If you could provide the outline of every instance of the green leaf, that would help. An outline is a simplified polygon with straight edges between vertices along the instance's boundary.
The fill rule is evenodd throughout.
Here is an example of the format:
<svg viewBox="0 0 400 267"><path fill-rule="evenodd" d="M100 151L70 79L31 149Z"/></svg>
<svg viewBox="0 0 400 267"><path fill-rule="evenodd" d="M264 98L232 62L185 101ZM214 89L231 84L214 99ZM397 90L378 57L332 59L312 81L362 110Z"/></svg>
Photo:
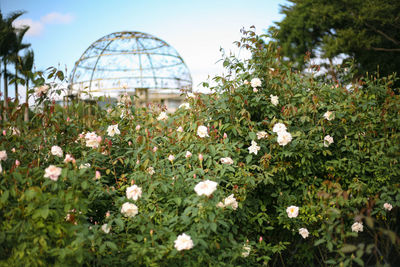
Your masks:
<svg viewBox="0 0 400 267"><path fill-rule="evenodd" d="M343 253L349 253L353 252L358 248L354 245L350 244L344 244L342 248L339 251Z"/></svg>

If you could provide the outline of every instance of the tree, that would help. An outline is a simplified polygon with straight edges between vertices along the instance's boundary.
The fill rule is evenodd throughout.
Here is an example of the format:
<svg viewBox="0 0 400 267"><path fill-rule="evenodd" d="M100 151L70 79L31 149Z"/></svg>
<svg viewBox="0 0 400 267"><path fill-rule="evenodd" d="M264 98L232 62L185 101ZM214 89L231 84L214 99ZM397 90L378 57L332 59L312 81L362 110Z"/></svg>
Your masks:
<svg viewBox="0 0 400 267"><path fill-rule="evenodd" d="M29 97L29 82L32 78L32 70L34 62L34 53L32 50L28 50L20 59L19 69L20 73L24 76L25 79L26 93L25 109L24 114L24 121L27 122L29 121L29 101L28 103Z"/></svg>
<svg viewBox="0 0 400 267"><path fill-rule="evenodd" d="M319 57L328 59L332 63L333 58L341 54L345 54L356 61L361 72L374 72L378 70L380 74L386 76L400 69L400 1L386 0L339 0L335 1L321 0L288 0L293 4L282 6L281 12L286 17L281 21L276 23L276 26L269 29L280 46L283 56L295 62L300 70L305 66L304 56L309 51L311 58Z"/></svg>
<svg viewBox="0 0 400 267"><path fill-rule="evenodd" d="M11 13L8 17L4 18L0 11L0 56L3 62L3 67L4 77L3 75L4 83L4 107L6 111L8 107L8 80L7 67L7 63L10 59L10 55L11 56L15 50L14 46L17 41L17 35L14 28L12 24L17 18L23 14L23 12L15 12ZM3 118L6 119L6 116Z"/></svg>
<svg viewBox="0 0 400 267"><path fill-rule="evenodd" d="M29 47L30 45L31 44L26 44L22 42L25 34L29 29L29 26L26 26L22 28L14 29L16 36L15 43L13 44L13 48L14 50L12 56L12 61L14 62L15 68L15 100L18 104L18 81L17 83L18 75L18 69L21 62L21 58L19 56L19 52Z"/></svg>

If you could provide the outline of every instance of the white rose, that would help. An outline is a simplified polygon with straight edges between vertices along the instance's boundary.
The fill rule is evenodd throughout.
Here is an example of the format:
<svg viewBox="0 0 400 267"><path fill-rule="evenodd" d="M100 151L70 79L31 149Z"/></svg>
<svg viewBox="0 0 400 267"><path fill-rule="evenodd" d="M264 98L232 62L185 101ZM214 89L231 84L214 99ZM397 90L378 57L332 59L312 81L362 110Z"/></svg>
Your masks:
<svg viewBox="0 0 400 267"><path fill-rule="evenodd" d="M251 85L253 88L258 87L262 86L261 85L261 80L258 78L253 78L250 83L251 83Z"/></svg>
<svg viewBox="0 0 400 267"><path fill-rule="evenodd" d="M256 156L259 150L260 150L260 146L257 146L257 143L255 141L251 141L251 145L249 148L248 146L249 154L254 153Z"/></svg>
<svg viewBox="0 0 400 267"><path fill-rule="evenodd" d="M104 233L108 234L110 232L111 228L112 227L107 225L109 224L103 224L101 228L102 229Z"/></svg>
<svg viewBox="0 0 400 267"><path fill-rule="evenodd" d="M299 207L295 206L289 206L286 210L287 214L289 218L296 218L298 215L299 211Z"/></svg>
<svg viewBox="0 0 400 267"><path fill-rule="evenodd" d="M62 151L61 147L57 146L52 146L51 150L51 154L55 156L62 157L63 157L63 149Z"/></svg>
<svg viewBox="0 0 400 267"><path fill-rule="evenodd" d="M363 224L359 222L355 222L352 226L351 228L353 232L362 232L363 230Z"/></svg>
<svg viewBox="0 0 400 267"><path fill-rule="evenodd" d="M121 210L121 212L124 216L129 217L133 217L137 215L138 213L138 209L136 205L128 202L126 202L122 205Z"/></svg>
<svg viewBox="0 0 400 267"><path fill-rule="evenodd" d="M75 161L74 157L69 154L66 154L64 161L66 163L71 162L75 162Z"/></svg>
<svg viewBox="0 0 400 267"><path fill-rule="evenodd" d="M385 207L383 208L389 211L391 211L393 207L390 203L384 203L383 207Z"/></svg>
<svg viewBox="0 0 400 267"><path fill-rule="evenodd" d="M5 161L7 159L7 155L6 150L2 150L1 152L0 150L0 160Z"/></svg>
<svg viewBox="0 0 400 267"><path fill-rule="evenodd" d="M53 165L51 165L45 169L45 173L44 177L47 178L52 179L50 180L57 181L58 179L58 178L61 174L62 169Z"/></svg>
<svg viewBox="0 0 400 267"><path fill-rule="evenodd" d="M324 113L323 117L327 120L329 121L334 119L335 117L333 112L329 111L328 111Z"/></svg>
<svg viewBox="0 0 400 267"><path fill-rule="evenodd" d="M208 130L206 126L200 125L202 126L199 126L197 131L197 135L202 138L207 137L209 137L208 132Z"/></svg>
<svg viewBox="0 0 400 267"><path fill-rule="evenodd" d="M286 127L283 123L277 123L273 126L273 130L272 131L276 133L282 132L286 132L287 128Z"/></svg>
<svg viewBox="0 0 400 267"><path fill-rule="evenodd" d="M222 158L220 159L222 164L226 164L230 165L234 163L232 159L229 157L224 157L226 158Z"/></svg>
<svg viewBox="0 0 400 267"><path fill-rule="evenodd" d="M86 143L86 145L87 147L96 148L100 145L101 137L97 136L98 135L94 132L90 132L85 135Z"/></svg>
<svg viewBox="0 0 400 267"><path fill-rule="evenodd" d="M238 207L238 203L235 198L233 194L231 194L231 195L224 199L224 206L227 207L229 206L232 207L233 210L236 210Z"/></svg>
<svg viewBox="0 0 400 267"><path fill-rule="evenodd" d="M199 182L195 187L194 189L195 191L199 196L204 195L208 197L215 191L217 187L217 183L213 181L207 180L205 181Z"/></svg>
<svg viewBox="0 0 400 267"><path fill-rule="evenodd" d="M151 175L155 174L155 171L153 167L148 167L147 172Z"/></svg>
<svg viewBox="0 0 400 267"><path fill-rule="evenodd" d="M184 233L180 235L179 235L175 241L174 242L174 247L179 251L184 250L188 250L193 248L193 241L192 241L190 236Z"/></svg>
<svg viewBox="0 0 400 267"><path fill-rule="evenodd" d="M197 96L194 94L189 92L186 97L187 98L194 98Z"/></svg>
<svg viewBox="0 0 400 267"><path fill-rule="evenodd" d="M324 147L330 147L328 146L334 142L333 137L329 136L331 135L326 135L324 138Z"/></svg>
<svg viewBox="0 0 400 267"><path fill-rule="evenodd" d="M111 135L111 137L115 135L115 134L119 135L120 134L120 130L118 128L118 124L114 125L112 125L108 126L107 132L110 137Z"/></svg>
<svg viewBox="0 0 400 267"><path fill-rule="evenodd" d="M187 151L185 157L188 158L192 156L192 153L189 151Z"/></svg>
<svg viewBox="0 0 400 267"><path fill-rule="evenodd" d="M185 102L181 104L178 108L190 109L190 104L186 102Z"/></svg>
<svg viewBox="0 0 400 267"><path fill-rule="evenodd" d="M265 131L261 131L256 133L258 141L260 139L262 139L268 137L268 135Z"/></svg>
<svg viewBox="0 0 400 267"><path fill-rule="evenodd" d="M137 198L140 198L142 194L142 192L141 188L136 185L135 185L128 187L126 190L126 197L129 199L135 200L135 201L139 199Z"/></svg>
<svg viewBox="0 0 400 267"><path fill-rule="evenodd" d="M161 112L157 118L157 120L161 121L162 119L164 121L168 119L168 117L166 113L167 112Z"/></svg>
<svg viewBox="0 0 400 267"><path fill-rule="evenodd" d="M271 103L275 106L279 104L279 97L271 94L270 96L271 100Z"/></svg>
<svg viewBox="0 0 400 267"><path fill-rule="evenodd" d="M277 141L279 145L284 146L288 144L290 141L291 143L292 138L291 134L287 132L278 132L278 136Z"/></svg>
<svg viewBox="0 0 400 267"><path fill-rule="evenodd" d="M175 160L175 156L171 154L171 155L168 156L168 160L172 162Z"/></svg>
<svg viewBox="0 0 400 267"><path fill-rule="evenodd" d="M299 231L299 233L304 239L308 237L309 235L309 231L305 228L300 228Z"/></svg>
<svg viewBox="0 0 400 267"><path fill-rule="evenodd" d="M250 253L251 249L252 248L248 245L244 245L243 248L242 256L244 257L248 257Z"/></svg>
<svg viewBox="0 0 400 267"><path fill-rule="evenodd" d="M79 167L79 169L86 169L91 167L91 164L89 163L84 163L86 164L81 164Z"/></svg>

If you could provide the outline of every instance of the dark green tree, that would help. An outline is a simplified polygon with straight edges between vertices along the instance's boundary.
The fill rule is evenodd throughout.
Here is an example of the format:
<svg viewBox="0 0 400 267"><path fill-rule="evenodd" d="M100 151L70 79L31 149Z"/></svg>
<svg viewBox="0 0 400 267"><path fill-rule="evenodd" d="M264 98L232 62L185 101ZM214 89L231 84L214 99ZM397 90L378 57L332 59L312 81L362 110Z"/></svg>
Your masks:
<svg viewBox="0 0 400 267"><path fill-rule="evenodd" d="M309 51L311 58L318 57L328 59L331 64L333 58L341 54L347 55L349 59L355 59L361 73L378 71L385 76L400 71L400 1L388 0L289 0L290 4L282 6L281 13L285 15L284 19L269 29L270 32L281 47L282 55L291 61L296 62L295 66L301 69L305 67L305 55Z"/></svg>
<svg viewBox="0 0 400 267"><path fill-rule="evenodd" d="M22 75L24 77L26 89L26 97L25 106L24 117L24 121L27 122L29 121L29 101L28 103L29 97L29 81L32 80L33 76L32 71L34 63L34 52L31 50L27 50L25 54L21 57L20 58L19 71Z"/></svg>
<svg viewBox="0 0 400 267"><path fill-rule="evenodd" d="M15 50L15 45L17 42L17 35L14 28L12 24L17 18L23 14L23 12L13 12L8 16L4 18L0 11L0 56L3 63L3 73L4 85L4 107L6 111L8 108L8 81L7 64L10 60ZM3 118L6 119L6 116Z"/></svg>

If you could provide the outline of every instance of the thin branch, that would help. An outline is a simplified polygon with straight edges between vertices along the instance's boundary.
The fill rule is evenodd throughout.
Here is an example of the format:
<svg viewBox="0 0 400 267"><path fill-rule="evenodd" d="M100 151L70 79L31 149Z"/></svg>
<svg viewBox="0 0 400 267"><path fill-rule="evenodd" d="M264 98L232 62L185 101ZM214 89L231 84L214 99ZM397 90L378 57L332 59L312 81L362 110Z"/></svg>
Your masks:
<svg viewBox="0 0 400 267"><path fill-rule="evenodd" d="M400 45L400 42L393 38L389 36L380 30L379 30L372 26L367 23L365 23L366 26L378 33L385 37L387 39L394 43L394 44L399 45Z"/></svg>
<svg viewBox="0 0 400 267"><path fill-rule="evenodd" d="M400 52L400 48L395 48L391 49L387 48L381 48L371 47L372 50L377 51L393 52Z"/></svg>

